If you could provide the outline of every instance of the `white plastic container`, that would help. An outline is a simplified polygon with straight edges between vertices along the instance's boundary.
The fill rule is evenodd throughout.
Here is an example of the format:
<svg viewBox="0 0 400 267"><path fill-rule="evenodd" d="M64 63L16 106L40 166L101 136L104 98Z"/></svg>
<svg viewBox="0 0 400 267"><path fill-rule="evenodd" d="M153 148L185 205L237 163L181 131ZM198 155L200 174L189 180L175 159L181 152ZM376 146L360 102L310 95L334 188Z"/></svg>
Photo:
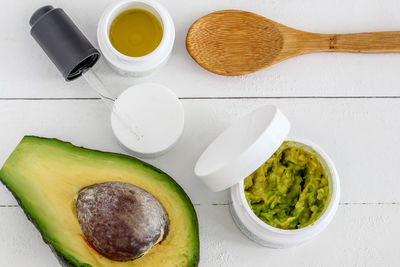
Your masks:
<svg viewBox="0 0 400 267"><path fill-rule="evenodd" d="M98 24L97 35L99 46L102 53L109 65L119 73L123 75L138 77L145 76L153 72L164 64L168 59L172 50L175 38L175 30L173 21L169 13L160 3L152 0L125 0L113 4L106 8ZM161 42L155 50L145 56L139 57L133 57L127 56L121 53L114 48L109 38L109 32L111 24L116 17L121 13L130 9L143 9L152 13L161 23L163 30L163 36Z"/></svg>
<svg viewBox="0 0 400 267"><path fill-rule="evenodd" d="M160 156L168 152L177 142L183 133L184 127L184 110L182 104L174 93L168 88L162 85L153 83L144 83L132 86L125 90L115 101L111 115L111 123L112 129L120 145L129 153L135 156L145 158L151 158ZM132 129L126 126L121 119L129 123Z"/></svg>
<svg viewBox="0 0 400 267"><path fill-rule="evenodd" d="M261 166L280 146L287 138L290 128L290 121L274 106L268 105L260 108L241 118L217 137L201 155L195 167L195 174L214 192L230 188L230 211L237 226L247 237L261 245L274 248L286 248L300 244L314 237L325 229L333 218L339 204L340 192L340 185L338 173L330 157L319 147L309 141L301 140L293 140L291 144L299 146L317 155L328 176L330 192L330 198L325 210L315 222L303 228L294 230L286 230L273 227L265 223L254 214L247 203L244 192L243 180Z"/></svg>

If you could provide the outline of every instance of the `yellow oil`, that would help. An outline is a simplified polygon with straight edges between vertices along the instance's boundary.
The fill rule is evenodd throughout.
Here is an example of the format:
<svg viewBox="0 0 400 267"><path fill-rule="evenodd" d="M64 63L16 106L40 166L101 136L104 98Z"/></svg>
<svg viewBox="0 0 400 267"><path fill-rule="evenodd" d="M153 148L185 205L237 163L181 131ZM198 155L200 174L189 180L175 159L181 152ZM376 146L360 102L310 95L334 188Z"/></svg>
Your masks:
<svg viewBox="0 0 400 267"><path fill-rule="evenodd" d="M117 51L125 55L132 57L139 57L147 55L157 48L161 41L163 36L163 30L160 21L151 13L142 9L131 9L123 12L115 18L110 27L109 36L111 43Z"/></svg>

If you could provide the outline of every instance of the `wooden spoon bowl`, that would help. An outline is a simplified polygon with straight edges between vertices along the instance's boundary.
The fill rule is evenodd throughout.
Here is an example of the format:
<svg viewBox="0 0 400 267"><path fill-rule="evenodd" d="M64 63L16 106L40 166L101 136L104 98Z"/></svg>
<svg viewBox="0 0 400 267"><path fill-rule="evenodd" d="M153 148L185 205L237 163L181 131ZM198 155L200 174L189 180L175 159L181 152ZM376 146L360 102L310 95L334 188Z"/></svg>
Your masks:
<svg viewBox="0 0 400 267"><path fill-rule="evenodd" d="M206 69L217 74L231 76L248 74L284 60L298 55L316 52L344 52L367 53L379 53L400 52L400 31L350 34L322 34L306 32L291 28L250 12L235 10L224 10L211 13L198 19L190 28L187 35L186 46L189 53L196 62Z"/></svg>

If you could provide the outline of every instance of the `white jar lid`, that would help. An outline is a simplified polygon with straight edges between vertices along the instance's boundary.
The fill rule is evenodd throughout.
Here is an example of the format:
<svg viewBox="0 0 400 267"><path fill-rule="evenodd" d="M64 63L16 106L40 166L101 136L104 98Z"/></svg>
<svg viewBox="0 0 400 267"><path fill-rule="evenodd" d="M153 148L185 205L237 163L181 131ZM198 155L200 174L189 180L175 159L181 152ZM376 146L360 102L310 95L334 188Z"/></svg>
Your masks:
<svg viewBox="0 0 400 267"><path fill-rule="evenodd" d="M111 115L111 121L112 129L121 146L133 155L141 157L154 157L159 156L165 153L174 146L182 134L184 127L184 111L181 103L175 93L165 86L153 83L144 83L138 85L132 86L123 92L116 100Z"/></svg>
<svg viewBox="0 0 400 267"><path fill-rule="evenodd" d="M290 122L286 117L276 106L270 105L266 105L244 116L223 132L207 147L198 160L195 167L195 175L203 181L211 191L215 192L226 189L241 181L261 166L264 162L270 158L273 154L287 138L290 128Z"/></svg>

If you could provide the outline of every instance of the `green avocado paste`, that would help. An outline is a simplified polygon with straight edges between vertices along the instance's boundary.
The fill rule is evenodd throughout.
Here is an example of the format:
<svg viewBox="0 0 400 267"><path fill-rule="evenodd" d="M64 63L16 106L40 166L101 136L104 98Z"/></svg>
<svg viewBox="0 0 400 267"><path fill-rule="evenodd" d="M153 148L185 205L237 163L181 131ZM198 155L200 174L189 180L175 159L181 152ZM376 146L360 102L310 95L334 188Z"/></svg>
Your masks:
<svg viewBox="0 0 400 267"><path fill-rule="evenodd" d="M329 188L327 176L323 166L315 153L310 152L299 146L287 141L283 143L279 149L258 169L244 180L244 188L247 201L253 212L263 221L271 226L283 229L298 229L311 224L318 219L326 207L329 200Z"/></svg>

